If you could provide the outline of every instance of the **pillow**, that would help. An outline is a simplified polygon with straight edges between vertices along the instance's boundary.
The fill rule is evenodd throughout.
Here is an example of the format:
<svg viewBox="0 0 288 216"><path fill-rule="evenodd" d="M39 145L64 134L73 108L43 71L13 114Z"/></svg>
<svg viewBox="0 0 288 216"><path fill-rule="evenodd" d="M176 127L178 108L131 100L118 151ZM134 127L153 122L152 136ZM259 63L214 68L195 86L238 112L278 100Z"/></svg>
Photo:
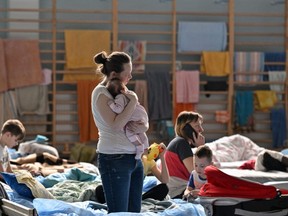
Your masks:
<svg viewBox="0 0 288 216"><path fill-rule="evenodd" d="M4 179L6 183L7 184L15 191L20 195L26 197L33 199L34 197L29 187L22 183L18 183L17 179L14 173L1 172L1 174Z"/></svg>

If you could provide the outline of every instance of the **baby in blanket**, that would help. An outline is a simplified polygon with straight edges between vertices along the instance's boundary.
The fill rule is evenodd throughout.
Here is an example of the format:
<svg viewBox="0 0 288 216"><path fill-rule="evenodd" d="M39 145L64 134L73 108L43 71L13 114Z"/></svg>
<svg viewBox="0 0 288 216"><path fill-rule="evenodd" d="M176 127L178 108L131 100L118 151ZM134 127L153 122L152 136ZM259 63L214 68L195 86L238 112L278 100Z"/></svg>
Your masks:
<svg viewBox="0 0 288 216"><path fill-rule="evenodd" d="M141 131L137 131L137 125L140 124L144 124L148 126L148 115L144 107L138 102L129 122L125 125L124 130L127 137L135 146L136 148L136 154L135 158L137 159L141 159L142 154L144 153L144 149L147 149L149 145L147 136L145 132ZM118 114L122 112L127 104L129 99L123 94L122 95L122 91L126 91L127 89L120 79L116 78L112 78L107 84L106 87L107 89L113 97L114 99L109 101L108 104L111 109L116 113Z"/></svg>

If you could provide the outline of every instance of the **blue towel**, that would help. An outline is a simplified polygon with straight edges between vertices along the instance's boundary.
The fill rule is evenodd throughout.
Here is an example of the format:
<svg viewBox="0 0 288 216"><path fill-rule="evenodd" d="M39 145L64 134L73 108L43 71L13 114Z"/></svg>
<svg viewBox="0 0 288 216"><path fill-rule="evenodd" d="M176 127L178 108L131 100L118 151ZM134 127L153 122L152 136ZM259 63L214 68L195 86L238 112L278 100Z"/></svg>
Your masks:
<svg viewBox="0 0 288 216"><path fill-rule="evenodd" d="M227 41L227 28L225 22L192 22L180 21L178 25L178 52L201 51L222 51L226 49Z"/></svg>
<svg viewBox="0 0 288 216"><path fill-rule="evenodd" d="M265 62L264 70L265 72L274 71L284 71L285 69L286 53L284 52L269 52L264 54ZM265 75L263 78L264 81L268 81L268 75ZM281 63L283 63L283 65L272 64L272 62ZM271 64L268 64L269 63Z"/></svg>
<svg viewBox="0 0 288 216"><path fill-rule="evenodd" d="M271 111L271 123L273 142L273 147L276 148L283 147L284 145L284 143L287 137L286 130L287 125L286 124L286 119L285 110L282 108L273 108Z"/></svg>
<svg viewBox="0 0 288 216"><path fill-rule="evenodd" d="M237 122L237 123L240 127L245 126L250 126L251 122L249 122L249 119L251 119L253 114L254 109L253 100L253 92L251 91L240 91L236 92L236 107L235 107L237 118L236 116Z"/></svg>

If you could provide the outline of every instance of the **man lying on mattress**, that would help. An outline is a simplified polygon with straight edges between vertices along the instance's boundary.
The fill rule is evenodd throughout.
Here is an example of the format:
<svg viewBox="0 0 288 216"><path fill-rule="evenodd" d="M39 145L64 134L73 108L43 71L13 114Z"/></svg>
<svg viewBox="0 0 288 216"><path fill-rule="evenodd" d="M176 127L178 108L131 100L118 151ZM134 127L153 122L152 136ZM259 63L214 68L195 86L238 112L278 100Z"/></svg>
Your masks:
<svg viewBox="0 0 288 216"><path fill-rule="evenodd" d="M46 152L42 152L44 153L37 153L39 154L34 153L23 157L19 157L15 159L10 159L11 164L16 166L15 169L25 169L29 171L32 175L36 176L38 175L47 176L53 173L61 173L68 169L75 167L79 168L83 168L83 166L75 161L68 160L66 159L62 159L51 154Z"/></svg>
<svg viewBox="0 0 288 216"><path fill-rule="evenodd" d="M238 168L247 169L254 169L260 171L267 171L271 170L286 171L288 167L288 157L280 152L267 149L259 146L250 139L249 138L239 134L229 136L225 136L210 143L206 143L210 148L213 152L213 161L217 163L230 162L242 161L246 161Z"/></svg>

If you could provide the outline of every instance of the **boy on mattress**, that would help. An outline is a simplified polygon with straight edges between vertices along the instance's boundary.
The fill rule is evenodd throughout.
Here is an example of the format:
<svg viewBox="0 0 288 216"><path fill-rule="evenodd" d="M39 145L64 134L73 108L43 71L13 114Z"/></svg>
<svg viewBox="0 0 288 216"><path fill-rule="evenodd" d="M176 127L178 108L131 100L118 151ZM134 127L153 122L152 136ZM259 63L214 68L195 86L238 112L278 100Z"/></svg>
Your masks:
<svg viewBox="0 0 288 216"><path fill-rule="evenodd" d="M10 163L10 159L8 151L8 148L12 148L18 145L19 142L25 138L26 132L25 128L21 122L19 120L15 119L8 119L3 125L1 130L0 139L0 171L3 172L12 172L12 169Z"/></svg>
<svg viewBox="0 0 288 216"><path fill-rule="evenodd" d="M207 145L197 147L195 154L194 161L194 169L191 173L187 186L184 192L183 198L185 199L189 199L190 197L195 198L197 197L200 189L207 181L206 176L204 171L206 167L213 164L212 158L213 154L211 150Z"/></svg>

